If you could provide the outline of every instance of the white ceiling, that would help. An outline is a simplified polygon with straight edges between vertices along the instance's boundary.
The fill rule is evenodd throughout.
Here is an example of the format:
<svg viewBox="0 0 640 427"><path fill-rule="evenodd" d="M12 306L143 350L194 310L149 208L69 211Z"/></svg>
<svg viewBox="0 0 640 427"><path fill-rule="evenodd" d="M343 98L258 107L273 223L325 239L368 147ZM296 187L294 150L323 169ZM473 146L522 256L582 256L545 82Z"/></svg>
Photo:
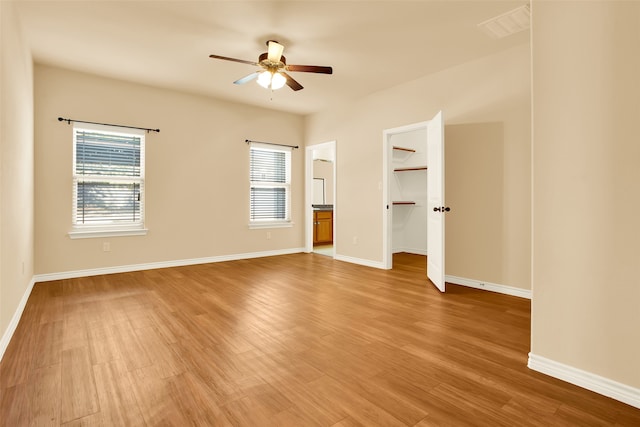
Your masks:
<svg viewBox="0 0 640 427"><path fill-rule="evenodd" d="M303 114L320 111L346 100L363 96L529 41L528 30L497 40L491 39L476 27L481 22L522 5L527 1L419 1L320 1L302 0L285 2L271 1L49 1L16 0L17 9L36 62L151 85L181 90L248 104ZM272 38L285 46L284 54L289 64L333 66L334 74L290 73L306 88L296 93L286 87L272 93L252 82L239 86L231 82L254 71L254 66L207 58L212 53L256 62L259 54L266 51L265 41Z"/></svg>

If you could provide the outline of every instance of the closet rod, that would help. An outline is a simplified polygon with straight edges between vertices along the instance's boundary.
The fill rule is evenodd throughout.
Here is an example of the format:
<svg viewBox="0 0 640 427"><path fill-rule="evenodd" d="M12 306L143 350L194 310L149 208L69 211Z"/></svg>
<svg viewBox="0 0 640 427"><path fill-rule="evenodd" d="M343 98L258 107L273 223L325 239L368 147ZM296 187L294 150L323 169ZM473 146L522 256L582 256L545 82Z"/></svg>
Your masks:
<svg viewBox="0 0 640 427"><path fill-rule="evenodd" d="M270 145L278 146L289 147L293 149L298 149L299 147L298 145L294 146L283 144L266 142L256 141L247 139L244 141L248 144L252 143L256 143Z"/></svg>
<svg viewBox="0 0 640 427"><path fill-rule="evenodd" d="M72 119L68 119L60 117L58 117L58 121L66 121L69 125L72 122L84 123L91 124L111 126L125 128L133 129L144 130L148 132L160 132L160 129L153 129L147 128L137 127L122 125L104 123L85 121Z"/></svg>

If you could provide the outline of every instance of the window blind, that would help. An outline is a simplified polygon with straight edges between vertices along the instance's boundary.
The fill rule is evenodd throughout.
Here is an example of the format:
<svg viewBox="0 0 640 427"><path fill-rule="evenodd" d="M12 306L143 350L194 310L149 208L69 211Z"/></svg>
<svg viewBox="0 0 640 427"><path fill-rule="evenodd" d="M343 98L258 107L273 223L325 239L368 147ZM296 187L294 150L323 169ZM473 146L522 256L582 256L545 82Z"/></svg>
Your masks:
<svg viewBox="0 0 640 427"><path fill-rule="evenodd" d="M290 150L285 150L261 148L252 146L250 150L250 221L287 221L291 218L289 214L290 178Z"/></svg>
<svg viewBox="0 0 640 427"><path fill-rule="evenodd" d="M74 128L74 226L127 225L142 225L143 217L144 164L144 134L136 134L102 131L92 129Z"/></svg>
<svg viewBox="0 0 640 427"><path fill-rule="evenodd" d="M96 175L117 176L140 177L140 159L141 137L133 135L118 135L76 130L76 175Z"/></svg>

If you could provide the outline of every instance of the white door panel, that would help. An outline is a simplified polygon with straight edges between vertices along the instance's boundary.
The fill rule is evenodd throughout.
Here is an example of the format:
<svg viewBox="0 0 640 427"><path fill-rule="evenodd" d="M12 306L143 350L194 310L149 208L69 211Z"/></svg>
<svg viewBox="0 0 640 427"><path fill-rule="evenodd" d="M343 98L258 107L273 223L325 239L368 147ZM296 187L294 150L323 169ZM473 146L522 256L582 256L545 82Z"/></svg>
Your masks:
<svg viewBox="0 0 640 427"><path fill-rule="evenodd" d="M445 209L444 196L444 126L441 110L428 124L427 147L427 158L428 162L427 185L428 200L427 213L427 276L441 292L445 292L444 247Z"/></svg>

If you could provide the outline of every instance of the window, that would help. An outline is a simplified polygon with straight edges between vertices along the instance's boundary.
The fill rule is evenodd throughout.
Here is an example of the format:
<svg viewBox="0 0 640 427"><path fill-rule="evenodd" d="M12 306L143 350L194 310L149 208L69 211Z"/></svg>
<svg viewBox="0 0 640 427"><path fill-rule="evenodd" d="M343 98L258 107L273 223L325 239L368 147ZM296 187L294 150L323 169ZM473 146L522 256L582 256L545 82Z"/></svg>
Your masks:
<svg viewBox="0 0 640 427"><path fill-rule="evenodd" d="M76 124L73 133L73 212L72 217L73 231L69 233L71 237L89 237L111 235L144 234L144 167L144 148L145 132L100 125Z"/></svg>
<svg viewBox="0 0 640 427"><path fill-rule="evenodd" d="M252 144L250 148L250 226L285 226L290 225L290 193L291 171L291 149L272 148L256 144Z"/></svg>

